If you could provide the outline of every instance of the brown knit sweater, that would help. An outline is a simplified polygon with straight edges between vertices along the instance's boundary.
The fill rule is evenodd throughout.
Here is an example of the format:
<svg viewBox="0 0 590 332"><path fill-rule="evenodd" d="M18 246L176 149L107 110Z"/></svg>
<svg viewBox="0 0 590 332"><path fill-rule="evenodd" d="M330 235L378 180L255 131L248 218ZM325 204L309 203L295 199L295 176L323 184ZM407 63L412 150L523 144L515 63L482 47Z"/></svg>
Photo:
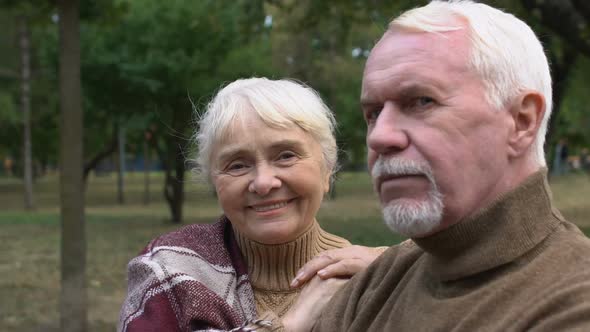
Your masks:
<svg viewBox="0 0 590 332"><path fill-rule="evenodd" d="M301 289L291 289L290 283L299 269L308 261L316 255L326 250L345 247L351 245L348 241L340 237L328 233L321 229L317 222L314 222L310 229L296 239L287 243L275 245L267 245L255 242L246 238L234 228L238 245L248 266L248 274L253 288L257 311L260 317L270 317L266 313L271 312L278 317L282 317L294 302Z"/></svg>
<svg viewBox="0 0 590 332"><path fill-rule="evenodd" d="M577 331L590 331L590 240L583 235L576 226L566 221L553 206L544 170L533 175L516 189L500 197L486 209L456 225L431 237L407 241L388 250L364 272L358 274L333 298L313 331Z"/></svg>

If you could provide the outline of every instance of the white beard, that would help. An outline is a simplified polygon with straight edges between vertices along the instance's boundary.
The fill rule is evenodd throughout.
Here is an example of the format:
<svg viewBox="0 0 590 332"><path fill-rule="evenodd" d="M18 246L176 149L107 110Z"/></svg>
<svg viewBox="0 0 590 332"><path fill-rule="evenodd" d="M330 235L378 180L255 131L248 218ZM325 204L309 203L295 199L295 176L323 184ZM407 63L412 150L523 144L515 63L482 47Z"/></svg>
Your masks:
<svg viewBox="0 0 590 332"><path fill-rule="evenodd" d="M443 204L443 196L438 189L433 174L431 167L426 163L420 163L402 158L392 157L386 159L380 156L371 170L371 174L374 180L379 176L396 175L425 175L431 184L431 188L425 200L406 199L404 198L396 199L389 202L382 202L382 212L386 224L392 231L408 237L413 238L424 236L431 232L441 224L444 205Z"/></svg>

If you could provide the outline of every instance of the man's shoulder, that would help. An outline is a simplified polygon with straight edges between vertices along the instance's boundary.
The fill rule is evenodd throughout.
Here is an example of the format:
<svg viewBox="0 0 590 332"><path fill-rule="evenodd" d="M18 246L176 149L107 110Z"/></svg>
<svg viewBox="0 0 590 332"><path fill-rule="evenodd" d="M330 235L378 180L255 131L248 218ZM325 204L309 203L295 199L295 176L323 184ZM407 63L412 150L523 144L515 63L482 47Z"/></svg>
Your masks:
<svg viewBox="0 0 590 332"><path fill-rule="evenodd" d="M349 328L358 321L369 323L374 315L380 312L383 304L391 297L401 280L405 279L420 259L424 253L412 240L407 240L399 244L392 246L388 249L365 270L356 274L345 287L335 294L328 307L323 313L319 323L315 326L313 330L330 331L337 331ZM362 313L362 317L356 315ZM362 328L368 329L368 325Z"/></svg>
<svg viewBox="0 0 590 332"><path fill-rule="evenodd" d="M567 291L580 286L584 286L574 293L576 298L582 297L590 302L590 239L583 234L576 226L566 221L562 221L554 232L530 252L515 261L516 266L521 266L514 271L527 280L525 288L529 288L535 294L541 294L547 299L554 297L560 297L567 293L569 298L574 295ZM513 280L517 278L515 274L507 274Z"/></svg>
<svg viewBox="0 0 590 332"><path fill-rule="evenodd" d="M571 254L574 254L590 258L590 239L581 230L578 226L566 220L562 220L556 230L548 240L551 246L559 247L565 250L566 249L571 250Z"/></svg>
<svg viewBox="0 0 590 332"><path fill-rule="evenodd" d="M515 306L522 305L521 314L515 320L534 326L536 330L542 331L573 330L588 331L590 324L590 241L575 225L568 222L562 222L554 233L543 243L534 257L525 259L528 263L521 276L511 275L511 280L520 280L519 294L515 299L521 301ZM513 286L519 285L516 281Z"/></svg>
<svg viewBox="0 0 590 332"><path fill-rule="evenodd" d="M419 259L425 252L411 240L409 239L389 248L364 271L358 274L354 279L358 279L358 287L371 289L378 288L381 283L386 280L397 280L403 276Z"/></svg>
<svg viewBox="0 0 590 332"><path fill-rule="evenodd" d="M391 247L384 252L381 259L389 261L393 260L399 263L409 263L414 261L425 252L414 242L410 238L400 243ZM379 259L375 264L381 264Z"/></svg>
<svg viewBox="0 0 590 332"><path fill-rule="evenodd" d="M569 268L574 271L586 271L590 272L590 239L575 225L566 221L562 221L556 231L548 237L546 241L543 245L544 248L540 254L541 258L545 258L561 268Z"/></svg>

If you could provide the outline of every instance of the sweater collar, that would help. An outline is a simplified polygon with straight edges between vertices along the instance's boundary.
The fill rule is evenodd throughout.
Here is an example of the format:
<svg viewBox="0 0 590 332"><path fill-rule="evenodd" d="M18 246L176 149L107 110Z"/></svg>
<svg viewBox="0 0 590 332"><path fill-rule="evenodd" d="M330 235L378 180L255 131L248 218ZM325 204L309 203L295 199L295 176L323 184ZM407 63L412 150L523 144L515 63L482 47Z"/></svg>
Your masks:
<svg viewBox="0 0 590 332"><path fill-rule="evenodd" d="M563 218L552 205L551 193L546 178L546 169L542 169L532 175L516 188L498 197L492 204L473 215L445 230L428 237L412 240L426 252L425 258L432 269L433 274L444 281L454 280L488 270L510 262L532 249L549 235L557 226Z"/></svg>
<svg viewBox="0 0 590 332"><path fill-rule="evenodd" d="M259 243L247 238L236 229L234 228L237 243L248 266L248 274L251 282L254 287L259 289L279 291L292 291L290 283L299 269L309 260L322 251L321 245L322 239L326 233L321 230L316 220L305 233L304 233L294 240L286 243L273 245Z"/></svg>

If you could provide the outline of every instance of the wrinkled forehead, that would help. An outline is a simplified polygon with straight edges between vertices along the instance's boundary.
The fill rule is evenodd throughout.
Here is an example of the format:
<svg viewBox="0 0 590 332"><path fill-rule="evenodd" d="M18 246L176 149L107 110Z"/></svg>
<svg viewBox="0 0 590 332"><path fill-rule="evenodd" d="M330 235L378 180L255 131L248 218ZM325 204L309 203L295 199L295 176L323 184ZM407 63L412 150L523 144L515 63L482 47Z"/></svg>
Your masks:
<svg viewBox="0 0 590 332"><path fill-rule="evenodd" d="M365 99L374 87L385 88L384 84L391 88L403 82L408 83L412 81L437 81L444 85L453 84L455 80L461 77L468 77L477 76L471 65L469 54L470 42L463 30L441 33L397 31L388 31L373 49L367 61L364 69L361 94L361 99Z"/></svg>
<svg viewBox="0 0 590 332"><path fill-rule="evenodd" d="M410 31L402 29L388 30L375 46L371 52L364 71L374 69L378 70L385 69L379 66L387 66L387 62L399 60L412 59L411 57L422 56L422 59L436 61L443 61L455 67L464 67L468 64L469 60L471 45L468 31L465 29L453 31L439 32Z"/></svg>

